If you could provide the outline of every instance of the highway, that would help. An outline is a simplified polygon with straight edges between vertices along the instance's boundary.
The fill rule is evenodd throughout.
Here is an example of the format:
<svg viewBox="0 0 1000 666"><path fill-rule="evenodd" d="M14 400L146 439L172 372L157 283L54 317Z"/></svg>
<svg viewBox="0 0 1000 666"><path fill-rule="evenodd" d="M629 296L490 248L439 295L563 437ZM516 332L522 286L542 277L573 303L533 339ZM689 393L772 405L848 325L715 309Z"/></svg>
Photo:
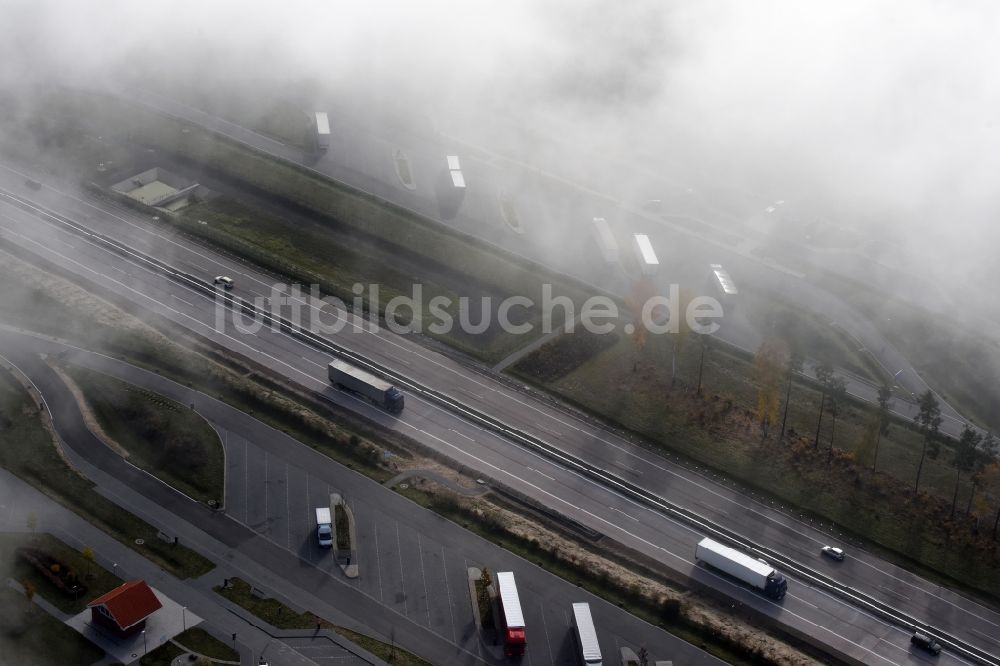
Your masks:
<svg viewBox="0 0 1000 666"><path fill-rule="evenodd" d="M606 652L619 645L645 645L650 653L693 664L720 664L718 660L691 645L648 624L488 542L222 402L146 370L107 357L32 336L0 331L5 356L29 377L44 397L60 437L81 458L205 532L239 550L270 573L254 584L304 599L297 589L328 599L360 624L438 664L504 663L498 649L482 643L475 626L466 573L469 566L515 571L521 589L531 648L525 664L573 664L566 611L575 600L591 602ZM227 469L225 519L128 464L88 432L71 393L38 354L59 355L65 361L103 372L192 407L212 423L224 443ZM338 492L350 502L357 521L359 578L345 579L330 552L316 545L313 507L329 504L330 492ZM207 550L209 538L185 536L184 542Z"/></svg>
<svg viewBox="0 0 1000 666"><path fill-rule="evenodd" d="M332 100L326 105L334 122L328 151L316 161L299 150L252 130L148 90L133 88L116 93L156 111L206 128L268 154L307 167L479 239L619 295L627 294L635 278L620 266L608 270L595 261L588 221L601 215L625 230L650 234L662 267L656 283L663 288L672 282L695 287L704 284L709 263L723 262L744 288L770 291L801 309L815 313L845 333L878 362L898 387L892 411L909 421L918 413L912 397L930 388L909 361L868 319L843 299L789 269L742 248L747 244L727 230L715 237L682 223L684 217L711 230L712 224L689 216L652 213L618 190L611 195L536 167L437 133L419 121L406 126L396 117L385 123L378 113L361 113L351 104ZM729 315L716 335L728 343L753 353L763 338L738 311ZM453 195L440 185L446 170L445 154L458 154L467 185L459 202L447 200ZM836 374L844 378L849 395L874 403L878 386L839 367ZM499 192L517 193L515 202L523 227L515 234L502 219ZM939 395L943 420L941 431L957 438L966 420ZM405 186L396 174L391 158L397 148L406 152L414 178L414 190ZM649 183L650 177L641 167L616 164L623 175L637 183ZM814 379L814 362L808 362L803 372ZM621 247L623 258L632 253L630 247Z"/></svg>
<svg viewBox="0 0 1000 666"><path fill-rule="evenodd" d="M507 442L427 403L411 399L401 419L395 419L326 386L323 370L328 356L287 336L264 329L251 338L216 333L212 299L186 289L77 237L66 236L16 207L5 206L0 224L5 228L4 237L92 281L266 365L302 385L403 432L604 533L710 585L720 586L747 604L863 663L903 663L920 658L908 650L906 632L885 624L793 578L791 595L780 607L692 565L693 547L699 535L685 526L629 502L586 479L514 447ZM468 391L469 401L580 456L597 461L681 505L754 536L754 540L786 554L796 554L816 569L823 567L834 576L988 650L998 624L995 613L857 551L842 567L819 559L818 547L832 538L802 525L790 515L745 498L721 483L651 455L579 417L429 351L410 341L383 331L378 334L341 334L337 341L387 365L397 367L402 358L421 380L449 391ZM159 229L152 233L138 216L122 211L98 211L93 205L47 189L31 196L53 209L100 228L136 248L175 263L206 279L222 272L235 276L244 297L264 296L274 280Z"/></svg>

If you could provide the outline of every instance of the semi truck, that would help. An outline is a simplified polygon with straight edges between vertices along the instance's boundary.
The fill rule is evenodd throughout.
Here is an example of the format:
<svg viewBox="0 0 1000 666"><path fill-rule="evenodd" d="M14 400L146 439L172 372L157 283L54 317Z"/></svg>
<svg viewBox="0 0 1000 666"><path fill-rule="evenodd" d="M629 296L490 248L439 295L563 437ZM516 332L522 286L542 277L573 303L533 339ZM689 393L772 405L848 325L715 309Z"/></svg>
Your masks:
<svg viewBox="0 0 1000 666"><path fill-rule="evenodd" d="M331 511L329 507L319 507L315 509L317 527L316 532L318 544L322 547L327 548L332 548L333 542L333 529L331 515Z"/></svg>
<svg viewBox="0 0 1000 666"><path fill-rule="evenodd" d="M590 607L588 603L576 603L572 604L573 612L573 623L580 659L588 666L602 666L602 656L596 632L592 618Z"/></svg>
<svg viewBox="0 0 1000 666"><path fill-rule="evenodd" d="M330 134L331 136L329 121L327 112L323 111L315 111L315 116L316 140L315 144L318 152L324 153L328 150L330 143Z"/></svg>
<svg viewBox="0 0 1000 666"><path fill-rule="evenodd" d="M504 653L506 657L520 656L524 654L526 646L525 624L513 572L497 572L496 577L499 590L499 605L501 625L504 643Z"/></svg>
<svg viewBox="0 0 1000 666"><path fill-rule="evenodd" d="M787 589L787 580L770 565L747 554L706 537L697 544L695 556L698 561L733 577L755 588L775 600L780 600L785 596Z"/></svg>
<svg viewBox="0 0 1000 666"><path fill-rule="evenodd" d="M592 227L593 237L602 257L606 264L612 265L618 262L619 254L619 248L618 243L605 218L599 217L594 217L592 221Z"/></svg>
<svg viewBox="0 0 1000 666"><path fill-rule="evenodd" d="M633 245L636 255L636 257L640 272L645 277L650 277L656 274L659 266L659 262L651 241L648 235L644 234L633 234L634 243Z"/></svg>
<svg viewBox="0 0 1000 666"><path fill-rule="evenodd" d="M404 405L404 395L390 383L368 372L342 361L334 360L328 365L328 376L331 383L338 388L350 390L392 413L400 413Z"/></svg>

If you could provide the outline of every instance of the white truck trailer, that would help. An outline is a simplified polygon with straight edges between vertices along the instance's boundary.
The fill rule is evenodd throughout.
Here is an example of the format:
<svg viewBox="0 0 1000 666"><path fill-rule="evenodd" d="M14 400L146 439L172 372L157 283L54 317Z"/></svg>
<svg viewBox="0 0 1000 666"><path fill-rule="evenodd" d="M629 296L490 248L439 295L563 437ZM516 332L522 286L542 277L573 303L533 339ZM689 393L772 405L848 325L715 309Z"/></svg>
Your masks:
<svg viewBox="0 0 1000 666"><path fill-rule="evenodd" d="M589 666L602 666L602 656L594 624L592 618L590 607L588 603L573 603L573 624L582 662Z"/></svg>
<svg viewBox="0 0 1000 666"><path fill-rule="evenodd" d="M779 600L785 596L787 589L787 580L770 565L747 554L706 537L697 544L695 556L698 562L708 565L753 587L774 599Z"/></svg>
<svg viewBox="0 0 1000 666"><path fill-rule="evenodd" d="M331 511L329 507L319 507L315 509L317 526L316 530L317 540L320 546L326 548L332 548L333 542L333 528L332 524Z"/></svg>
<svg viewBox="0 0 1000 666"><path fill-rule="evenodd" d="M617 263L619 256L619 248L618 243L605 218L599 217L594 217L592 223L593 237L605 263L611 265Z"/></svg>
<svg viewBox="0 0 1000 666"><path fill-rule="evenodd" d="M328 376L331 383L338 388L349 390L369 400L392 413L400 413L404 406L404 395L390 383L366 371L339 360L333 360L328 367Z"/></svg>
<svg viewBox="0 0 1000 666"><path fill-rule="evenodd" d="M330 141L330 126L327 112L323 111L315 111L316 143L316 147L319 152L326 152L329 147Z"/></svg>
<svg viewBox="0 0 1000 666"><path fill-rule="evenodd" d="M513 572L496 572L497 586L499 590L499 608L501 616L505 656L510 657L523 655L526 647L525 623Z"/></svg>
<svg viewBox="0 0 1000 666"><path fill-rule="evenodd" d="M648 235L644 234L634 234L634 246L638 265L642 275L648 277L656 274L659 266L659 261Z"/></svg>

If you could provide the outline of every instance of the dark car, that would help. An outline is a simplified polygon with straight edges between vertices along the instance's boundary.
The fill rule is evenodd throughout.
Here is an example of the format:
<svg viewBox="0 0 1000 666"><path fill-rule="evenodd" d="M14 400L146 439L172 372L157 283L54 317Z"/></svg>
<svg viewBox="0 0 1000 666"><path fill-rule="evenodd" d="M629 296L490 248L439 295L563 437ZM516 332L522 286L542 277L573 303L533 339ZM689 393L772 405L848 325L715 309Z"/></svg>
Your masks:
<svg viewBox="0 0 1000 666"><path fill-rule="evenodd" d="M934 655L940 654L942 647L934 638L921 632L915 632L911 638L911 644L912 644Z"/></svg>

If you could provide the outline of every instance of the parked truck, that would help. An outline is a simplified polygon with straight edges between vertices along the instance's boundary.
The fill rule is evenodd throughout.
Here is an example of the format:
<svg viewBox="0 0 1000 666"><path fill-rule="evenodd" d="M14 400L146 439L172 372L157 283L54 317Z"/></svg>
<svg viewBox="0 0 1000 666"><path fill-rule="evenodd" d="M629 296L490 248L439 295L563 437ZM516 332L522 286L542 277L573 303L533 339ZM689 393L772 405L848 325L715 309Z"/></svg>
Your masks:
<svg viewBox="0 0 1000 666"><path fill-rule="evenodd" d="M322 547L327 548L332 548L333 542L333 528L331 516L331 511L329 507L319 507L315 509L317 527L316 532L318 544Z"/></svg>
<svg viewBox="0 0 1000 666"><path fill-rule="evenodd" d="M342 361L334 360L328 366L328 380L338 388L349 390L367 399L392 413L400 413L404 405L404 395L390 383L368 372Z"/></svg>
<svg viewBox="0 0 1000 666"><path fill-rule="evenodd" d="M787 580L770 565L747 554L706 537L697 544L695 556L697 561L710 566L754 587L773 599L780 600L785 596L787 589Z"/></svg>
<svg viewBox="0 0 1000 666"><path fill-rule="evenodd" d="M513 572L496 572L496 579L499 590L499 605L501 625L504 643L504 654L509 657L524 655L526 645L525 624Z"/></svg>
<svg viewBox="0 0 1000 666"><path fill-rule="evenodd" d="M602 656L594 624L592 618L590 607L588 603L576 603L572 604L573 612L573 623L580 660L588 666L602 666Z"/></svg>

